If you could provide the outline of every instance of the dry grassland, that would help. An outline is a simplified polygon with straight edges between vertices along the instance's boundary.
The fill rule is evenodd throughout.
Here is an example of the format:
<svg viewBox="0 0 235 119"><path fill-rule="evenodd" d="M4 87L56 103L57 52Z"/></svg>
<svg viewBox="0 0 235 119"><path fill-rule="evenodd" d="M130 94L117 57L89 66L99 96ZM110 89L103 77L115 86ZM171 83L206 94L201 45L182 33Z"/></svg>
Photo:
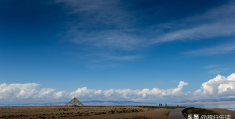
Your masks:
<svg viewBox="0 0 235 119"><path fill-rule="evenodd" d="M17 119L65 119L167 119L168 115L174 108L152 108L132 107L0 107L0 119L2 118Z"/></svg>

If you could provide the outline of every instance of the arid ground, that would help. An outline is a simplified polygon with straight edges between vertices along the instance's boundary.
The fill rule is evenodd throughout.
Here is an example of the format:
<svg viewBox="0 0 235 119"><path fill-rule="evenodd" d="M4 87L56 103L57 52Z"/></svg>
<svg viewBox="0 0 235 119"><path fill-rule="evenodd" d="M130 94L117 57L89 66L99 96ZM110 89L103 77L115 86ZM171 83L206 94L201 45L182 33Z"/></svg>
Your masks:
<svg viewBox="0 0 235 119"><path fill-rule="evenodd" d="M211 110L215 112L220 114L221 115L231 115L231 118L234 119L235 119L235 111L228 110L226 109L222 109L216 108L214 109L208 109L206 110Z"/></svg>
<svg viewBox="0 0 235 119"><path fill-rule="evenodd" d="M222 115L224 116L224 119L226 119L225 116L226 114L226 118L228 114L229 115L232 117L229 119L235 119L235 111L233 111L225 109L218 109L216 108L212 109L196 108L190 108L192 109L187 109L183 111L183 113L186 119L188 116L188 114L199 114L199 118L200 117L203 115L207 115L205 116L212 115L216 115L214 116L219 115L217 116Z"/></svg>
<svg viewBox="0 0 235 119"><path fill-rule="evenodd" d="M0 118L7 118L16 119L20 118L25 119L76 119L126 119L167 119L168 115L171 111L175 109L176 108L156 108L136 107L0 107Z"/></svg>

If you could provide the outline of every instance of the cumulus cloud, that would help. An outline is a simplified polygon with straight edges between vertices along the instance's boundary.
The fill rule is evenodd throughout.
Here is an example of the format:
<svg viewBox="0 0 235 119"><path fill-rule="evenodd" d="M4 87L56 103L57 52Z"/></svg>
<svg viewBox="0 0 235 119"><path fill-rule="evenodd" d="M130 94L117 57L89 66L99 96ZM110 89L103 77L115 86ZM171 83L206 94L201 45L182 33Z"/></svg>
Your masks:
<svg viewBox="0 0 235 119"><path fill-rule="evenodd" d="M235 95L235 73L232 74L226 78L226 77L219 75L212 79L207 82L204 82L202 85L201 89L195 91L196 94L199 94L205 96L231 96Z"/></svg>
<svg viewBox="0 0 235 119"><path fill-rule="evenodd" d="M176 89L169 89L165 90L156 88L154 88L151 90L147 88L142 90L139 90L123 89L124 90L120 89L116 90L112 89L102 91L102 90L87 89L86 87L81 88L77 88L79 89L75 91L70 93L71 96L80 97L90 98L99 99L112 99L116 100L117 99L124 99L137 100L152 99L168 97L176 97L180 94L184 94L180 92L184 86L188 85L188 83L181 81Z"/></svg>
<svg viewBox="0 0 235 119"><path fill-rule="evenodd" d="M37 92L35 88L36 87L40 85L35 83L18 84L9 84L9 85L5 83L4 83L0 85L0 99L4 99L11 98L12 96L19 99L31 98L31 97L35 96L35 95Z"/></svg>
<svg viewBox="0 0 235 119"><path fill-rule="evenodd" d="M62 91L58 91L58 92L53 89L48 88L44 88L40 90L36 90L36 87L40 85L38 84L33 83L23 84L9 84L9 85L5 83L0 85L0 99L9 99L7 98L16 99L56 99L67 98L76 97L82 99L98 99L107 100L107 99L111 100L126 99L132 100L151 99L161 98L168 97L172 97L170 98L176 97L179 95L183 95L183 93L181 93L182 88L187 85L188 85L188 83L181 81L180 82L177 88L164 90L164 89L153 88L152 90L148 89L148 88L141 90L121 89L114 90L114 89L105 90L101 90L89 89L86 87L79 88L75 91L70 92Z"/></svg>
<svg viewBox="0 0 235 119"><path fill-rule="evenodd" d="M13 99L41 99L45 100L56 99L62 99L76 97L80 99L87 100L143 100L154 100L159 99L170 98L185 99L194 97L197 98L220 97L224 97L224 96L228 97L235 96L235 73L234 73L227 77L219 75L212 79L208 81L203 83L201 88L197 90L192 93L191 92L183 93L182 91L183 87L189 84L186 82L180 81L178 87L170 89L165 89L167 90L156 88L150 89L146 88L141 90L121 89L114 90L114 89L105 90L101 90L89 89L86 87L79 88L75 91L70 92L64 91L56 91L53 89L48 88L44 88L40 90L35 89L40 85L35 83L19 84L9 84L4 83L0 85L0 100Z"/></svg>
<svg viewBox="0 0 235 119"><path fill-rule="evenodd" d="M66 92L63 91L59 92L55 92L55 90L50 88L43 88L40 90L35 89L40 85L35 83L17 84L8 84L4 83L0 85L0 99L34 99L45 99L60 98L64 98L62 97L66 96Z"/></svg>

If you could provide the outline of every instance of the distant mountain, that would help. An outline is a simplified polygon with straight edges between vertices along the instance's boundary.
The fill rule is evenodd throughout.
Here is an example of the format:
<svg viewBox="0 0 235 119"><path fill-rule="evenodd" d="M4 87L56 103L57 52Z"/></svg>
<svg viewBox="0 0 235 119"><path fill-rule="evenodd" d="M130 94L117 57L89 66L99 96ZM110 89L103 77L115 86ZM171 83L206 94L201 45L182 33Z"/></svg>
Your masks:
<svg viewBox="0 0 235 119"><path fill-rule="evenodd" d="M91 100L89 101L81 101L84 103L102 103L106 102L113 103L123 104L124 103L143 103L141 102L127 101L105 101L95 100Z"/></svg>
<svg viewBox="0 0 235 119"><path fill-rule="evenodd" d="M134 105L149 104L153 104L155 103L142 102L126 101L108 101L94 100L91 100L87 101L80 101L85 105L93 106L104 105L111 105L109 106L114 105L112 106L117 105ZM54 102L50 103L42 103L45 105L64 105L68 103L69 102Z"/></svg>
<svg viewBox="0 0 235 119"><path fill-rule="evenodd" d="M98 105L97 106L102 105L106 106L105 105L109 106L122 105L148 105L154 104L156 103L142 102L126 101L102 101L96 100L93 100L89 101L85 101L81 102L85 105L89 105L94 106Z"/></svg>
<svg viewBox="0 0 235 119"><path fill-rule="evenodd" d="M157 103L142 102L126 101L108 101L94 100L91 100L87 101L80 101L86 106L110 106L125 105L150 105L155 104ZM65 102L55 102L39 103L33 103L17 104L3 104L6 105L12 105L10 106L16 105L14 106L19 105L33 105L37 106L42 105L48 105L53 106L66 105L69 101Z"/></svg>

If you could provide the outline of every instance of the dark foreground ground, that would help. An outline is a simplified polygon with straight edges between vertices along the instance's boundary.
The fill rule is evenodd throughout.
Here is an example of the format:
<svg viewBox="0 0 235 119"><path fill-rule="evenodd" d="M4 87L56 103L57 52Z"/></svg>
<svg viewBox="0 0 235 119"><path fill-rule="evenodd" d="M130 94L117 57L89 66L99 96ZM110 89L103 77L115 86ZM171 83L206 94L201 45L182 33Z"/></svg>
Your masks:
<svg viewBox="0 0 235 119"><path fill-rule="evenodd" d="M2 118L17 119L21 118L24 119L76 119L126 119L167 119L168 115L171 111L175 109L176 108L161 108L141 107L0 107L0 119Z"/></svg>
<svg viewBox="0 0 235 119"><path fill-rule="evenodd" d="M161 107L110 107L57 107L49 106L47 107L0 107L0 119L54 119L167 119L167 118L169 114L172 110L176 109L176 107L167 107L169 108ZM235 119L235 111L231 111L226 109L211 109L195 108L193 109L189 109L184 111L183 114L184 114L186 118L188 114L210 115L231 115L231 119Z"/></svg>
<svg viewBox="0 0 235 119"><path fill-rule="evenodd" d="M233 111L225 109L216 109L218 108L211 109L197 108L193 108L191 109L187 109L183 111L183 116L184 114L185 118L188 118L188 114L193 114L191 115L195 114L199 114L199 118L200 117L203 115L207 115L205 116L211 115L215 116L215 119L235 119L235 111ZM230 115L231 118L227 118L227 115Z"/></svg>

